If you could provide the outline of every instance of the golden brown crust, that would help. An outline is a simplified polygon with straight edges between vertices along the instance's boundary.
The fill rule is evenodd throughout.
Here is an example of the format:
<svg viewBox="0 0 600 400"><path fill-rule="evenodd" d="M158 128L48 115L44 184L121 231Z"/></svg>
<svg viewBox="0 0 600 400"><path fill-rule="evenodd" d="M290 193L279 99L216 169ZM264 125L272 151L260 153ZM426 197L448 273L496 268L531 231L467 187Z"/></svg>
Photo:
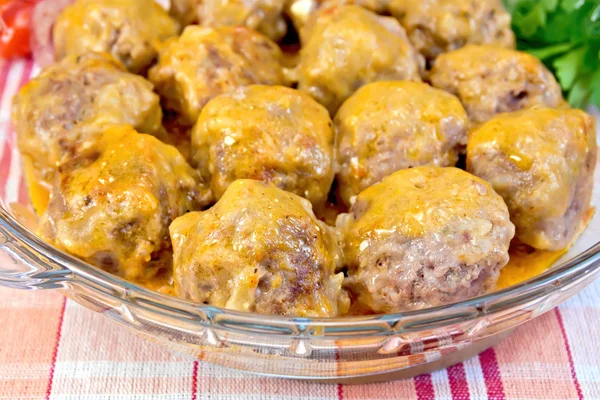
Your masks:
<svg viewBox="0 0 600 400"><path fill-rule="evenodd" d="M199 208L197 175L174 147L162 143L152 136L137 133L128 124L105 129L96 142L79 142L73 157L69 157L60 165L58 177L49 206L40 223L41 236L58 248L92 264L128 279L142 279L151 277L170 263L168 227L172 220L188 211Z"/></svg>
<svg viewBox="0 0 600 400"><path fill-rule="evenodd" d="M466 112L457 98L448 93L431 87L425 83L404 81L381 81L365 85L351 96L342 106L336 115L334 122L337 135L337 179L339 191L344 202L349 206L352 198L368 187L380 181L386 176L398 170L422 165L455 166L459 151L466 146L468 120Z"/></svg>
<svg viewBox="0 0 600 400"><path fill-rule="evenodd" d="M286 0L171 0L170 14L186 26L193 23L208 27L229 26L239 26L243 25L261 32L274 41L279 41L287 33L287 25L283 13Z"/></svg>
<svg viewBox="0 0 600 400"><path fill-rule="evenodd" d="M214 196L217 201L233 181L244 178L261 180L306 198L317 207L322 207L327 198L334 174L334 135L331 121L326 109L306 94L296 90L280 86L250 85L216 97L205 106L192 132L193 161L206 182L210 182Z"/></svg>
<svg viewBox="0 0 600 400"><path fill-rule="evenodd" d="M179 24L169 16L165 10L154 1L140 0L77 0L71 5L66 7L61 13L54 24L53 33L53 40L55 48L55 59L60 60L69 55L78 55L90 51L110 53L124 64L128 70L137 73L144 72L152 63L156 57L160 43L170 37L176 36L179 32Z"/></svg>
<svg viewBox="0 0 600 400"><path fill-rule="evenodd" d="M564 105L561 89L551 72L535 57L527 53L514 50L482 45L468 45L459 50L448 52L438 57L430 75L430 79L433 86L447 91L457 96L463 104L473 122L477 124L487 121L498 113L514 111L534 106L560 107Z"/></svg>
<svg viewBox="0 0 600 400"><path fill-rule="evenodd" d="M238 310L270 314L305 316L336 316L344 312L348 305L341 291L343 275L334 273L342 261L335 231L316 219L307 200L268 184L251 180L238 180L231 184L218 203L207 211L190 213L175 220L170 228L174 249L174 273L175 289L178 296L197 302Z"/></svg>
<svg viewBox="0 0 600 400"><path fill-rule="evenodd" d="M58 63L43 69L39 75L24 86L13 99L12 119L17 135L19 148L22 154L30 158L43 179L51 180L53 173L62 157L73 152L73 146L80 140L88 140L99 133L106 126L118 124L129 124L139 131L161 137L164 135L159 97L153 92L152 84L139 76L126 72L121 64L106 53L87 53L80 56L70 56Z"/></svg>
<svg viewBox="0 0 600 400"><path fill-rule="evenodd" d="M261 34L245 27L230 27L208 28L191 25L187 27L179 38L168 41L160 53L159 62L149 72L148 78L155 86L162 99L165 108L179 114L181 124L190 126L196 122L202 108L211 98L235 88L252 84L266 84L273 85L286 83L280 62L282 55L277 45Z"/></svg>
<svg viewBox="0 0 600 400"><path fill-rule="evenodd" d="M468 44L488 44L500 47L515 48L515 38L511 28L511 16L504 8L501 0L391 0L388 7L391 15L397 18L400 23L406 30L409 38L414 47L431 62L442 53L458 49Z"/></svg>
<svg viewBox="0 0 600 400"><path fill-rule="evenodd" d="M417 167L398 171L360 193L349 214L338 216L338 227L344 235L344 255L348 273L346 285L353 293L358 303L376 313L396 312L446 304L482 294L494 287L500 270L508 261L508 248L514 233L514 227L510 221L507 208L500 196L495 193L488 183L457 168Z"/></svg>
<svg viewBox="0 0 600 400"><path fill-rule="evenodd" d="M593 178L597 155L595 120L581 110L541 108L503 114L497 116L473 131L469 136L467 152L467 166L470 171L491 183L494 188L505 200L511 213L511 218L517 228L517 237L523 242L535 248L546 250L560 250L568 246L583 223L590 206L590 201L593 188Z"/></svg>
<svg viewBox="0 0 600 400"><path fill-rule="evenodd" d="M297 72L299 89L307 92L327 108L333 116L340 105L355 91L366 83L383 80L407 80L420 81L422 59L409 42L403 29L397 22L389 18L381 17L356 5L348 5L337 7L326 7L317 12L302 33L303 47L300 54L300 61Z"/></svg>

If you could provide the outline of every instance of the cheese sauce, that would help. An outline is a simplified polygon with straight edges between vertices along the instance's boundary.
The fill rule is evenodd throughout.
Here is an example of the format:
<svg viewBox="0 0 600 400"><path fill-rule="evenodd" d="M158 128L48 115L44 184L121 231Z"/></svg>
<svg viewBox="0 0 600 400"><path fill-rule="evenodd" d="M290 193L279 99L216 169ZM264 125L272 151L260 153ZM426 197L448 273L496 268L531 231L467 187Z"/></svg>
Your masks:
<svg viewBox="0 0 600 400"><path fill-rule="evenodd" d="M510 259L507 265L501 270L499 279L496 288L498 290L506 288L524 281L542 273L552 266L562 255L566 253L567 249L558 251L545 251L537 250L516 241L512 241L509 253Z"/></svg>
<svg viewBox="0 0 600 400"><path fill-rule="evenodd" d="M566 253L567 249L559 251L544 251L536 250L526 245L513 241L509 252L510 256L510 261L501 271L497 286L498 290L520 283L542 273L552 266L560 257ZM49 191L45 183L39 183L32 165L31 161L25 157L24 162L25 177L28 185L31 202L39 217L42 215L47 206L49 198ZM172 282L172 275L164 273L149 280L134 282L148 289L157 291L169 295L174 295L174 288ZM587 219L590 220L593 213L592 211Z"/></svg>
<svg viewBox="0 0 600 400"><path fill-rule="evenodd" d="M51 185L41 180L40 179L34 167L33 162L29 157L22 155L25 179L27 184L31 203L37 215L40 216L44 213L49 203L50 191Z"/></svg>

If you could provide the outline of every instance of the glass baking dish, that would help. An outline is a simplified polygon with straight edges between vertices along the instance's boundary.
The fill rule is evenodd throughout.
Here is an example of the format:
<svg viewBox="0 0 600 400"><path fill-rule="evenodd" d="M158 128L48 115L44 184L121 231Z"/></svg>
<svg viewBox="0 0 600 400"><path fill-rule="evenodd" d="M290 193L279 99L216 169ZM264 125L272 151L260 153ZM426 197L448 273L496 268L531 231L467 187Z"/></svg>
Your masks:
<svg viewBox="0 0 600 400"><path fill-rule="evenodd" d="M518 326L552 309L587 286L600 270L600 214L596 213L578 241L550 270L530 280L494 293L446 306L404 313L371 316L336 318L293 318L252 314L195 304L143 288L112 275L61 252L41 240L34 234L36 221L29 205L22 177L19 157L8 119L11 98L17 85L8 80L1 100L0 147L4 152L0 183L0 285L19 289L57 289L74 301L127 327L143 337L175 351L215 364L267 375L316 381L361 383L410 377L454 364L472 356L495 344ZM600 166L595 175L594 207L600 207ZM28 63L17 63L4 75L9 79L14 68L32 68Z"/></svg>

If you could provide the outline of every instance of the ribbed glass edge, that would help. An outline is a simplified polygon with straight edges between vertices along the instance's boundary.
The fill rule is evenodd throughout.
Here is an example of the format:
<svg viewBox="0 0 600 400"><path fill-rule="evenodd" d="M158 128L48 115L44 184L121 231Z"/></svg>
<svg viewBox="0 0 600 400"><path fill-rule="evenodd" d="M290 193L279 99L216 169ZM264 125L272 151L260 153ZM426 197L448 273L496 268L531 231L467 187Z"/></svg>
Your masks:
<svg viewBox="0 0 600 400"><path fill-rule="evenodd" d="M0 250L6 250L7 244L19 242L29 247L27 261L34 270L26 276L32 279L41 279L41 283L23 287L34 289L62 288L68 291L70 287L83 287L110 297L145 313L170 320L177 319L201 327L217 327L233 333L259 333L263 335L275 335L291 331L301 336L322 337L327 339L369 337L401 333L412 333L437 329L520 307L589 278L600 269L600 242L576 256L559 264L543 274L514 286L482 296L444 306L415 311L392 314L336 318L301 318L265 315L236 311L194 303L149 290L124 280L62 252L42 240L26 228L9 213L0 199ZM0 284L8 285L6 281L0 276Z"/></svg>

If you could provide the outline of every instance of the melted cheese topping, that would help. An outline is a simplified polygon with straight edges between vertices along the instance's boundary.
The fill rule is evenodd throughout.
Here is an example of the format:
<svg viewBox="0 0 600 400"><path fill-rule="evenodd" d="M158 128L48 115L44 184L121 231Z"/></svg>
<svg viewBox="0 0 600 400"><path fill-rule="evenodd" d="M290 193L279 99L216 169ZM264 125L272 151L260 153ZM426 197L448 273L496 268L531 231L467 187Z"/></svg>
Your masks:
<svg viewBox="0 0 600 400"><path fill-rule="evenodd" d="M31 203L37 215L40 216L44 213L49 203L50 191L50 185L46 182L40 179L39 175L36 171L33 162L29 157L22 155L23 159L24 173L25 180L28 188Z"/></svg>
<svg viewBox="0 0 600 400"><path fill-rule="evenodd" d="M556 251L548 251L536 250L526 245L519 243L512 243L509 252L509 263L501 270L499 279L496 287L497 291L514 285L536 276L542 273L548 269L563 255L567 252L567 249Z"/></svg>
<svg viewBox="0 0 600 400"><path fill-rule="evenodd" d="M496 289L501 290L517 284L534 277L549 269L558 259L566 253L568 249L557 251L546 251L536 250L530 247L514 241L509 251L510 259L508 264L501 270ZM48 205L49 193L45 182L40 183L36 176L31 160L24 156L24 166L25 176L29 191L29 195L33 206L39 217L43 213ZM143 281L134 282L148 289L157 291L168 295L175 296L172 277L171 273L165 274ZM593 208L587 217L582 232L594 213ZM349 315L365 315L353 308Z"/></svg>

